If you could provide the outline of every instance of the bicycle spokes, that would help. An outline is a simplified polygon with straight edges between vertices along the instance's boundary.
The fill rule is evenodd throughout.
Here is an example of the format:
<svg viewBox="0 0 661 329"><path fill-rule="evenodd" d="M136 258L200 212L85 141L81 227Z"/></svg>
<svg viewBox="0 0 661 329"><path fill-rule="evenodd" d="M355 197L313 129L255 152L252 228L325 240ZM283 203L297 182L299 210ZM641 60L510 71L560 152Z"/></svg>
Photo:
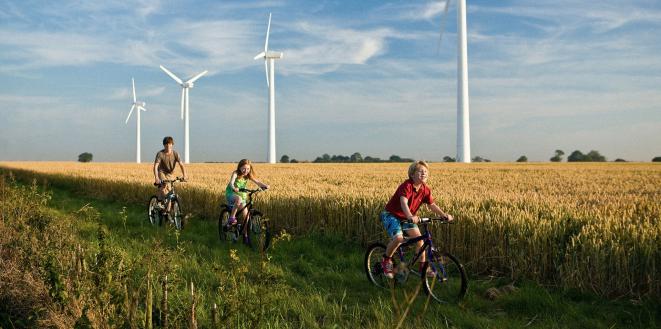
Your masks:
<svg viewBox="0 0 661 329"><path fill-rule="evenodd" d="M425 267L425 271L429 268L436 274L431 277L424 276L425 290L434 300L443 303L457 303L464 295L467 288L467 279L462 266L456 258L450 254L444 253L436 253L430 262Z"/></svg>

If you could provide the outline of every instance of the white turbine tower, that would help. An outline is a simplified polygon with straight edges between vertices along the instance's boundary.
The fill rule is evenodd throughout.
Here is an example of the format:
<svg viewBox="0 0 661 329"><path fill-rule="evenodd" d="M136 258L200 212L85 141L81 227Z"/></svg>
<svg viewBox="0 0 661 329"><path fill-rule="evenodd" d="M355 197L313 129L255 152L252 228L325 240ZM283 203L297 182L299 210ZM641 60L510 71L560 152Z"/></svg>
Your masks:
<svg viewBox="0 0 661 329"><path fill-rule="evenodd" d="M169 76L174 80L182 87L181 100L181 117L184 122L184 163L188 164L190 159L189 156L190 149L189 148L189 89L194 87L194 82L208 72L206 70L196 75L185 82L168 70L164 66L160 65L160 68Z"/></svg>
<svg viewBox="0 0 661 329"><path fill-rule="evenodd" d="M268 146L267 161L270 163L276 163L275 129L275 80L274 71L275 59L280 59L284 56L282 52L278 52L268 51L268 45L271 21L271 13L269 13L269 20L267 28L264 51L255 56L254 59L264 58L265 72L269 95L269 111Z"/></svg>
<svg viewBox="0 0 661 329"><path fill-rule="evenodd" d="M468 76L467 49L467 34L466 11L466 0L457 0L457 34L458 38L457 51L457 128L457 162L471 163L470 140L469 109ZM449 5L450 0L445 0L445 6L444 13L441 24L441 37L442 39L443 28Z"/></svg>
<svg viewBox="0 0 661 329"><path fill-rule="evenodd" d="M136 122L137 130L136 143L137 141L136 148L136 163L141 163L141 146L140 129L141 125L140 120L140 111L146 111L145 107L147 103L143 102L138 102L136 95L134 79L132 77L132 96L133 102L129 113L126 119L125 124L127 124L130 117L134 110L136 110Z"/></svg>

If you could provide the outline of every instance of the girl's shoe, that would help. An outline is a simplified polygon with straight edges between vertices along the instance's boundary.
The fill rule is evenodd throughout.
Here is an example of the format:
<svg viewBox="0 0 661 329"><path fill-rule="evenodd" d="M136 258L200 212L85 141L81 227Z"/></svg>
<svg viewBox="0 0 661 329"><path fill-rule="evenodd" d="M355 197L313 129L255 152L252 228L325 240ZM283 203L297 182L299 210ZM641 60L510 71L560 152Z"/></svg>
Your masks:
<svg viewBox="0 0 661 329"><path fill-rule="evenodd" d="M236 224L237 222L236 218L234 217L230 217L228 220L227 225L226 223L227 227L231 227L231 226Z"/></svg>

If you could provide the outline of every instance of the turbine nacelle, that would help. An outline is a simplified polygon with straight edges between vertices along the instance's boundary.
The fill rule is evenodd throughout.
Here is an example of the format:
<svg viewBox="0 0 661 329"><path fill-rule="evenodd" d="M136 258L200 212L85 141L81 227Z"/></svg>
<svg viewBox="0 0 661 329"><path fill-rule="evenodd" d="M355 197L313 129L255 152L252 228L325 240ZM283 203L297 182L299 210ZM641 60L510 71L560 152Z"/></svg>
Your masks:
<svg viewBox="0 0 661 329"><path fill-rule="evenodd" d="M146 102L134 102L133 105L141 109L141 110L146 111L146 109L144 107L146 106Z"/></svg>

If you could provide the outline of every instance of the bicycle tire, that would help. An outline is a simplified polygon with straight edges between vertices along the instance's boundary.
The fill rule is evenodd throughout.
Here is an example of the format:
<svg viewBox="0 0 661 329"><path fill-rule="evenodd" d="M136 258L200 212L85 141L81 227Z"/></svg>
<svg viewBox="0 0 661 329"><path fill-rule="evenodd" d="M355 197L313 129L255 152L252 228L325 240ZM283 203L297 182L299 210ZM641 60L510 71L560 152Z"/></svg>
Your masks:
<svg viewBox="0 0 661 329"><path fill-rule="evenodd" d="M385 276L382 269L381 264L384 255L386 250L386 246L381 243L372 243L367 249L364 260L364 269L367 276L368 280L378 287L386 289L390 287L390 279Z"/></svg>
<svg viewBox="0 0 661 329"><path fill-rule="evenodd" d="M148 215L148 222L152 225L160 225L162 224L161 211L156 207L159 202L157 196L151 196L148 205L148 212L147 217Z"/></svg>
<svg viewBox="0 0 661 329"><path fill-rule="evenodd" d="M443 304L459 302L464 296L468 287L468 281L463 266L456 257L449 253L435 251L434 249L432 258L425 266L421 274L425 291L429 296L438 302ZM430 266L435 273L435 277L429 277L425 274Z"/></svg>
<svg viewBox="0 0 661 329"><path fill-rule="evenodd" d="M247 228L248 232L250 246L253 250L262 251L267 251L270 246L271 242L271 234L268 223L268 220L264 218L262 213L258 211L253 211L250 217L250 222Z"/></svg>
<svg viewBox="0 0 661 329"><path fill-rule="evenodd" d="M419 283L417 280L419 278L417 268L409 263L414 259L416 247L402 246L396 249L391 259L393 264L393 278L389 279L383 272L381 265L382 260L386 250L386 246L381 243L374 243L367 248L364 263L364 267L368 280L380 288L388 289L392 287L397 287L409 291L414 291ZM414 281L410 278L416 278Z"/></svg>
<svg viewBox="0 0 661 329"><path fill-rule="evenodd" d="M174 225L176 230L183 230L184 226L185 226L185 222L179 201L180 200L174 199L176 200L172 200L171 209L169 215L171 221Z"/></svg>
<svg viewBox="0 0 661 329"><path fill-rule="evenodd" d="M219 240L223 241L227 241L231 240L236 241L236 238L230 235L235 235L235 232L232 232L231 228L227 228L227 223L229 218L230 212L229 207L222 205L220 214L218 220L218 228Z"/></svg>

